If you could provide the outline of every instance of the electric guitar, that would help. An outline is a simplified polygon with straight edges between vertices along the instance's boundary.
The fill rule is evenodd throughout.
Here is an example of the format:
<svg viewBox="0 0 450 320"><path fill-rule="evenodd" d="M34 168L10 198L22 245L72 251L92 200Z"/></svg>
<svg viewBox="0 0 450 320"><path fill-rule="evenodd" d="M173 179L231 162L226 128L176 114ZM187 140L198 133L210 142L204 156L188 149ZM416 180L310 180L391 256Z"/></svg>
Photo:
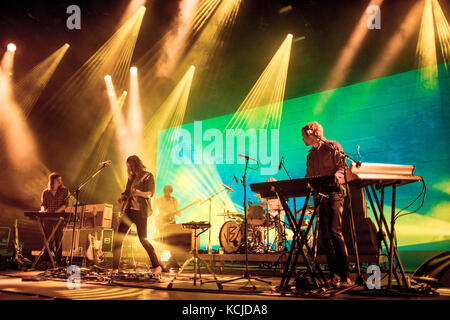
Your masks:
<svg viewBox="0 0 450 320"><path fill-rule="evenodd" d="M197 204L201 202L202 201L201 199L197 199L188 205L180 209L172 211L167 213L161 214L161 213L157 216L155 218L155 222L157 226L162 226L167 223L167 220L179 213L191 207L192 206Z"/></svg>
<svg viewBox="0 0 450 320"><path fill-rule="evenodd" d="M89 246L86 253L86 257L91 261L94 261L94 263L100 263L104 262L104 257L103 253L101 249L101 240L97 240L97 235L95 232L95 238L92 234L88 234L89 244Z"/></svg>
<svg viewBox="0 0 450 320"><path fill-rule="evenodd" d="M17 263L19 267L23 265L24 261L24 259L22 253L22 248L19 243L18 221L18 220L19 219L16 219L14 224L15 230L15 240L14 244L15 248L15 254L14 259L16 263Z"/></svg>

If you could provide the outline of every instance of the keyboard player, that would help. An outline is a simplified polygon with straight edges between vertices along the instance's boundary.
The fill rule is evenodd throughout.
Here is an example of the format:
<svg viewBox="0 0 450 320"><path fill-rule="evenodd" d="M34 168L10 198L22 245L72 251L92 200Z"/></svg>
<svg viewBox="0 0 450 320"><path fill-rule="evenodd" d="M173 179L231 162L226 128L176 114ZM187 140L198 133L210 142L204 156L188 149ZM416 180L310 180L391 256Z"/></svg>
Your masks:
<svg viewBox="0 0 450 320"><path fill-rule="evenodd" d="M302 133L303 141L306 146L312 146L307 156L307 170L306 177L335 175L340 184L336 189L329 193L327 198L323 198L320 204L319 211L319 226L330 272L330 281L332 285L336 287L347 286L352 284L348 272L348 254L342 231L342 221L345 192L345 186L344 172L346 164L336 152L326 144L332 145L339 150L343 151L341 146L337 141L326 140L323 136L323 128L318 122L312 122L305 125L302 129ZM317 198L315 198L315 204L317 204ZM323 139L327 144L320 140Z"/></svg>
<svg viewBox="0 0 450 320"><path fill-rule="evenodd" d="M62 177L59 173L53 172L49 175L47 188L43 190L41 200L41 212L64 212L68 205L69 191L63 184ZM56 231L54 238L49 243L50 247L55 254L57 262L61 260L61 250L56 251L62 238L62 226ZM49 237L53 229L56 225L58 221L48 220L42 222L46 236ZM45 251L43 258L48 258L48 253Z"/></svg>

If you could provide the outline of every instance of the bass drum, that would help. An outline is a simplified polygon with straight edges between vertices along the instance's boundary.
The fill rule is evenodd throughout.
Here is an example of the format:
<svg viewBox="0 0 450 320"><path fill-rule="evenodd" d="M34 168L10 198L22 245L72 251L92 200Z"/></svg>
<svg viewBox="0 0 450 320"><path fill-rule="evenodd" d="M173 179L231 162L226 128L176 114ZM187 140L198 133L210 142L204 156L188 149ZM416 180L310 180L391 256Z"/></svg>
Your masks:
<svg viewBox="0 0 450 320"><path fill-rule="evenodd" d="M243 244L243 233L244 229L243 226L234 221L226 221L220 230L219 237L220 244L223 249L225 253L234 253L240 249Z"/></svg>

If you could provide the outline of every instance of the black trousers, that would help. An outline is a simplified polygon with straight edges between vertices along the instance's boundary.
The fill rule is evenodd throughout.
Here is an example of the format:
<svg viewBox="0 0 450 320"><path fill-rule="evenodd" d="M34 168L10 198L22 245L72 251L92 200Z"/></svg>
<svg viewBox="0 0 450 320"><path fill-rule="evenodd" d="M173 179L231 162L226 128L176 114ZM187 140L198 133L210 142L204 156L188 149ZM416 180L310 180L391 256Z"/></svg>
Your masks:
<svg viewBox="0 0 450 320"><path fill-rule="evenodd" d="M344 202L345 192L341 191L342 192L334 192L329 194L329 198L322 198L319 209L319 226L321 234L322 242L326 255L331 277L335 274L339 275L342 280L348 279L348 253L342 231L342 221Z"/></svg>
<svg viewBox="0 0 450 320"><path fill-rule="evenodd" d="M154 248L151 244L147 239L147 215L139 211L131 210L126 210L126 216L136 225L137 229L137 233L140 241L149 256L153 268L160 266L160 264L156 254ZM121 255L121 251L123 240L129 231L132 226L125 222L123 217L119 224L117 233L114 240L113 253L113 269L117 269L119 266Z"/></svg>

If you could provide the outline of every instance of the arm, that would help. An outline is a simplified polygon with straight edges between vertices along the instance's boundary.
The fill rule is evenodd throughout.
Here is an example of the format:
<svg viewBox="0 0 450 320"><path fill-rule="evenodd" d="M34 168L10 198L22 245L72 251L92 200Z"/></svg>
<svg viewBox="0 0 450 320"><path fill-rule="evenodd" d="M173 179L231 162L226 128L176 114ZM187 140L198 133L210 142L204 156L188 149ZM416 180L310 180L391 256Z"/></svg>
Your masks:
<svg viewBox="0 0 450 320"><path fill-rule="evenodd" d="M45 195L45 189L42 193L41 197L40 212L44 212L46 211L47 203Z"/></svg>
<svg viewBox="0 0 450 320"><path fill-rule="evenodd" d="M308 153L307 157L306 168L306 176L304 177L308 178L306 177L311 177L313 176L312 163L312 159L311 161L310 156Z"/></svg>
<svg viewBox="0 0 450 320"><path fill-rule="evenodd" d="M334 162L336 166L336 170L335 175L340 184L344 184L345 183L345 179L344 177L346 164L345 162L345 158L343 158L337 153L339 152L335 152L334 155ZM335 147L341 152L343 152L343 148L341 146L338 142L335 142Z"/></svg>
<svg viewBox="0 0 450 320"><path fill-rule="evenodd" d="M131 193L135 196L136 196L150 199L153 195L155 190L155 185L153 176L150 172L149 175L143 182L142 185L142 190L136 189Z"/></svg>

